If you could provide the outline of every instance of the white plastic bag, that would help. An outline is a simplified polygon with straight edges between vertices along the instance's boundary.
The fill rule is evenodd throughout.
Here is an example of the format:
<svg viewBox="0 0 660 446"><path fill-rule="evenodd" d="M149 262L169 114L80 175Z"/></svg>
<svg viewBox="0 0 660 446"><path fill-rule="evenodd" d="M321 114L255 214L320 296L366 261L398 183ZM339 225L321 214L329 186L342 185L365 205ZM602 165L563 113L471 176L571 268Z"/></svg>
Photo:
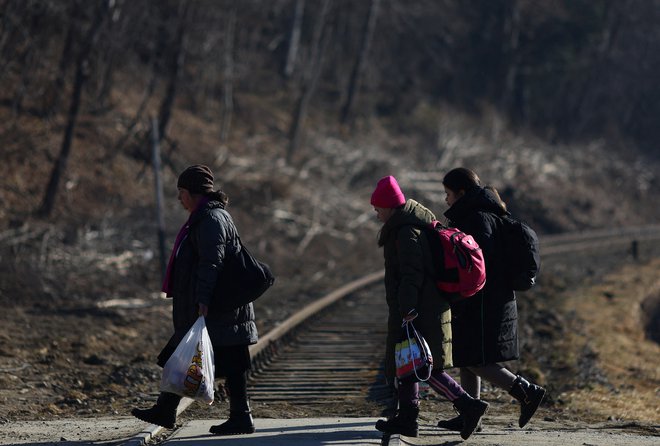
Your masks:
<svg viewBox="0 0 660 446"><path fill-rule="evenodd" d="M201 315L179 344L164 366L160 387L160 391L172 393L209 404L213 404L214 396L214 355L204 318Z"/></svg>

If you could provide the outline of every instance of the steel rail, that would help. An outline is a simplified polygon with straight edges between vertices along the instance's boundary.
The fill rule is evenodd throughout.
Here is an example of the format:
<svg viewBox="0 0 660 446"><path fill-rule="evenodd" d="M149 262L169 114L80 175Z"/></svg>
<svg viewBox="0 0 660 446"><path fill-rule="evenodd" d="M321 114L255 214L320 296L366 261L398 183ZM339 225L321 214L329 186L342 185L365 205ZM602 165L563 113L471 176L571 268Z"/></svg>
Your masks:
<svg viewBox="0 0 660 446"><path fill-rule="evenodd" d="M660 239L660 224L625 228L617 228L576 232L553 235L540 235L541 252L542 256L594 249L600 246L615 244L625 244L633 241L656 240ZM329 306L355 291L373 284L384 278L384 271L382 270L364 276L345 285L313 302L291 316L260 339L258 343L250 347L250 352L257 365L263 359L259 356L267 356L273 352L278 344L296 327Z"/></svg>
<svg viewBox="0 0 660 446"><path fill-rule="evenodd" d="M579 232L568 233L553 235L539 235L541 252L541 256L562 254L579 251L586 251L609 246L630 244L634 242L660 240L660 225L647 225L638 227L624 228L617 228Z"/></svg>
<svg viewBox="0 0 660 446"><path fill-rule="evenodd" d="M384 270L368 274L350 282L309 304L299 311L289 317L276 327L260 338L258 342L250 347L250 351L253 367L258 370L268 363L269 359L278 351L281 344L292 332L295 328L320 312L348 295L382 280L384 276ZM149 424L137 435L125 442L122 446L141 446L147 444L163 432L165 428L157 425ZM183 413L195 400L183 398L178 406L177 415Z"/></svg>
<svg viewBox="0 0 660 446"><path fill-rule="evenodd" d="M256 344L250 347L251 358L256 359L274 346L291 330L299 325L310 317L346 296L358 290L383 279L384 275L384 270L372 273L351 282L324 296L306 306L301 310L288 318L261 338Z"/></svg>
<svg viewBox="0 0 660 446"><path fill-rule="evenodd" d="M249 394L252 402L278 402L316 404L347 404L350 399L377 401L390 400L391 394L387 388L382 370L385 340L387 333L386 323L388 311L382 296L368 290L360 292L356 290L345 295L340 302L332 298L334 305L327 305L324 311L315 313L316 317L301 325L299 330L295 329L289 338L268 357L268 361L253 367L249 383ZM364 281L365 287L382 278L382 273L377 273L368 280Z"/></svg>
<svg viewBox="0 0 660 446"><path fill-rule="evenodd" d="M384 269L364 276L347 284L311 303L291 316L260 338L258 343L249 348L255 370L260 371L271 366L273 358L282 352L284 344L290 342L291 334L304 323L317 316L324 310L346 297L383 279ZM553 235L540 235L541 256L554 255L593 249L613 244L629 243L635 240L660 240L660 225L648 225L639 227L619 228L576 232ZM336 396L339 391L344 395L355 396L351 391L355 386L353 380L349 383L340 378L334 378L336 386L330 390L327 379L311 373L305 373L302 368L294 371L299 376L308 380L307 394L299 393L286 396L294 401L312 401L325 389ZM140 445L159 434L163 429L157 426L152 425L140 434L142 439L136 437L124 445ZM269 371L275 381L292 375L292 369L279 372ZM178 409L179 414L192 404L192 400L184 398ZM281 392L283 385L273 386L271 381L263 390L273 392L278 388ZM331 365L340 358L336 355L326 361L326 366ZM307 362L309 351L302 356L302 362ZM309 345L298 344L309 350ZM312 351L318 355L318 349ZM317 368L304 364L309 368ZM269 400L265 397L262 401ZM292 357L297 355L293 352Z"/></svg>

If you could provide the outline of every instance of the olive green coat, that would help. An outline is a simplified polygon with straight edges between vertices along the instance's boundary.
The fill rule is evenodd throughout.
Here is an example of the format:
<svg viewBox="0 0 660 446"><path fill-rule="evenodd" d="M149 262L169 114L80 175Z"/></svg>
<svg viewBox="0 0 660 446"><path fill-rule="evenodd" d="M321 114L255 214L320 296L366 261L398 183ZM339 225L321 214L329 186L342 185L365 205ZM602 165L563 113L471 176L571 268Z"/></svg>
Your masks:
<svg viewBox="0 0 660 446"><path fill-rule="evenodd" d="M434 362L434 368L441 369L452 367L451 324L451 315L449 303L436 287L430 275L431 267L431 253L426 232L421 229L436 218L432 212L414 200L408 200L402 208L397 209L382 227L378 244L384 248L386 300L389 308L388 329L385 364L386 376L389 382L394 382L395 374L394 349L401 335L401 323L403 318L411 309L415 309L419 315L414 321L415 328L423 335L430 347Z"/></svg>

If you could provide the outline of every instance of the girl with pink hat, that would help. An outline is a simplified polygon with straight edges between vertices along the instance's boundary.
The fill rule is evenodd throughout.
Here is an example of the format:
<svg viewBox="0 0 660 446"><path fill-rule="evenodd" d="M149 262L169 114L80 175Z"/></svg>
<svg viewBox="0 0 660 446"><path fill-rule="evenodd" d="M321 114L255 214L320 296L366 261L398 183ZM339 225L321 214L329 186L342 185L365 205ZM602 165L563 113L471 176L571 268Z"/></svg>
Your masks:
<svg viewBox="0 0 660 446"><path fill-rule="evenodd" d="M459 435L466 440L474 431L488 407L487 403L473 398L453 379L443 370L452 366L451 323L451 313L448 299L437 288L429 276L432 264L431 251L424 228L435 219L434 214L421 204L411 199L407 200L393 175L379 180L371 198L377 217L383 224L379 234L378 245L383 248L385 263L385 277L386 299L389 310L386 346L385 371L388 382L394 383L397 390L398 409L395 415L386 420L379 420L375 425L380 432L416 437L418 433L419 395L419 382L397 381L395 371L395 346L401 334L402 321L415 319L415 326L428 343L433 357L434 368L428 382L433 389L450 400L461 415L462 424Z"/></svg>

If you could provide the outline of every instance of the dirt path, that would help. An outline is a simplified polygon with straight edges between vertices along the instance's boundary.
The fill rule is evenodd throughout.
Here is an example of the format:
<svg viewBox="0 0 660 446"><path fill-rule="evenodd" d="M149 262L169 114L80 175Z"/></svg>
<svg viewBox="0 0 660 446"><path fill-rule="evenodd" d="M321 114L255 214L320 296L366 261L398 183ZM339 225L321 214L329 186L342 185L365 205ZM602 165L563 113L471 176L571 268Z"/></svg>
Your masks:
<svg viewBox="0 0 660 446"><path fill-rule="evenodd" d="M167 327L164 323L163 333L152 332L155 319L169 319L169 302L146 299L138 309L118 306L60 307L13 307L4 312L0 334L0 444L39 444L75 442L77 446L102 441L121 440L145 427L127 415L131 407L149 405L154 398L160 370L153 363L151 355L166 336ZM564 445L635 445L660 444L660 407L657 396L660 381L657 344L645 335L644 304L649 302L647 294L657 292L660 260L622 268L584 288L570 287L563 298L551 300L551 305L567 305L561 311L571 315L539 327L539 320L533 325L549 333L563 325L569 326L564 344L553 344L553 351L560 347L568 357L555 360L553 370L544 369L548 382L558 389L573 389L552 394L530 424L531 431L509 427L517 409L505 393L485 386L483 395L493 406L486 420L486 431L469 444L532 444L538 438ZM421 444L457 444L459 438L432 429L439 417L454 414L446 402L430 397L423 402ZM254 407L256 418L303 418L336 415L325 408L282 406ZM209 408L192 407L180 420L222 418L227 414L226 401ZM379 409L365 403L353 405L348 413L345 405L336 409L341 416L380 416ZM547 295L540 293L525 311L540 319L551 315L539 305L546 305ZM574 386L574 370L584 371L584 361L589 363L586 386ZM570 272L559 270L556 276L566 281ZM552 278L548 267L545 277ZM569 379L561 377L568 370Z"/></svg>

